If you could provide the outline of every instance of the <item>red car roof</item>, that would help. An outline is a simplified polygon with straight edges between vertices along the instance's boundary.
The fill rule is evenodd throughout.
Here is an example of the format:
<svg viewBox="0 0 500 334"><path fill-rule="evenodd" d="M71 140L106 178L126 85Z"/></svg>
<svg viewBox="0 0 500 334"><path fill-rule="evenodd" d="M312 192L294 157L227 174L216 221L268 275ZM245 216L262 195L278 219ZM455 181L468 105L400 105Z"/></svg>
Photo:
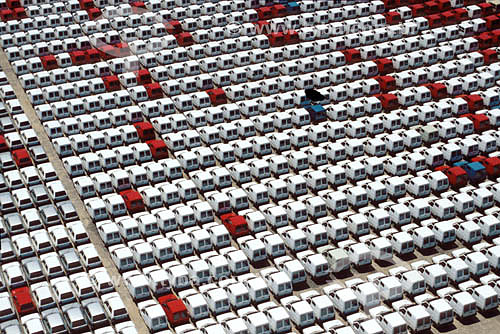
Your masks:
<svg viewBox="0 0 500 334"><path fill-rule="evenodd" d="M241 225L245 225L247 224L245 219L243 216L235 215L237 214L232 214L228 217L224 217L225 215L221 217L223 220L228 219L230 220L232 225L235 226Z"/></svg>
<svg viewBox="0 0 500 334"><path fill-rule="evenodd" d="M162 147L166 146L166 144L163 140L157 139L153 139L155 140L150 140L146 142L149 146L156 147Z"/></svg>
<svg viewBox="0 0 500 334"><path fill-rule="evenodd" d="M173 294L168 294L160 297L158 297L158 301L160 304L167 303L174 300L177 300L177 297Z"/></svg>
<svg viewBox="0 0 500 334"><path fill-rule="evenodd" d="M136 199L142 200L142 199L141 195L137 191L130 189L120 192L121 197L126 196L129 201L138 200Z"/></svg>
<svg viewBox="0 0 500 334"><path fill-rule="evenodd" d="M186 307L183 302L182 300L177 299L168 302L168 307L172 312L173 313L185 312L186 311Z"/></svg>
<svg viewBox="0 0 500 334"><path fill-rule="evenodd" d="M20 305L21 304L28 303L32 303L32 300L29 288L27 287L21 287L11 290L12 295L16 297Z"/></svg>

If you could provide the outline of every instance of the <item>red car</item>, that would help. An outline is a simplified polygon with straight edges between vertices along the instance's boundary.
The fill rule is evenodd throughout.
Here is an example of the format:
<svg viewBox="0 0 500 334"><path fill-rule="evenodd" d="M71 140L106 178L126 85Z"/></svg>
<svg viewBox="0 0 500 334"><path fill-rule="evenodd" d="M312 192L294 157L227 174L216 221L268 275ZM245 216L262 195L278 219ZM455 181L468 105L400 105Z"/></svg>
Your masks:
<svg viewBox="0 0 500 334"><path fill-rule="evenodd" d="M361 54L359 50L357 49L347 49L341 51L344 55L347 63L349 64L353 64L361 61Z"/></svg>
<svg viewBox="0 0 500 334"><path fill-rule="evenodd" d="M130 4L132 7L132 11L137 14L141 12L140 8L141 9L146 9L145 3L142 1L135 1Z"/></svg>
<svg viewBox="0 0 500 334"><path fill-rule="evenodd" d="M134 73L136 76L137 81L138 85L142 85L149 84L152 82L151 76L148 70L146 69L140 69L142 70L134 71Z"/></svg>
<svg viewBox="0 0 500 334"><path fill-rule="evenodd" d="M130 214L134 214L145 210L145 206L143 200L141 196L137 191L130 189L129 190L125 190L121 192L120 191L120 196L122 196L128 211Z"/></svg>
<svg viewBox="0 0 500 334"><path fill-rule="evenodd" d="M376 63L380 75L386 75L393 72L394 70L393 63L391 59L385 58L378 58L380 59L375 59L374 62Z"/></svg>
<svg viewBox="0 0 500 334"><path fill-rule="evenodd" d="M486 25L488 30L492 30L500 28L500 17L496 15L492 15L482 18L486 21Z"/></svg>
<svg viewBox="0 0 500 334"><path fill-rule="evenodd" d="M463 8L457 8L452 10L453 14L454 12L456 22L461 22L469 19L467 10Z"/></svg>
<svg viewBox="0 0 500 334"><path fill-rule="evenodd" d="M176 39L178 44L183 47L190 46L194 44L194 41L192 35L188 32L183 32L176 35L175 36Z"/></svg>
<svg viewBox="0 0 500 334"><path fill-rule="evenodd" d="M382 92L387 92L392 91L396 89L396 81L394 77L390 76L379 76L374 78L379 84Z"/></svg>
<svg viewBox="0 0 500 334"><path fill-rule="evenodd" d="M37 311L36 307L32 299L30 291L28 287L21 287L11 290L12 295L14 304L16 309L19 316L23 316Z"/></svg>
<svg viewBox="0 0 500 334"><path fill-rule="evenodd" d="M493 5L492 4L487 2L484 2L477 5L481 10L481 17L486 17L495 13L495 9Z"/></svg>
<svg viewBox="0 0 500 334"><path fill-rule="evenodd" d="M21 148L13 151L12 154L13 159L16 164L19 168L27 167L32 165L32 162L28 152L25 148Z"/></svg>
<svg viewBox="0 0 500 334"><path fill-rule="evenodd" d="M94 7L94 4L92 0L79 0L79 3L82 10L90 9L90 8Z"/></svg>
<svg viewBox="0 0 500 334"><path fill-rule="evenodd" d="M424 85L423 86L429 89L431 93L432 98L435 100L439 100L445 98L447 95L446 85L439 83L429 83Z"/></svg>
<svg viewBox="0 0 500 334"><path fill-rule="evenodd" d="M270 7L261 7L256 9L259 19L260 20L267 20L272 18L272 11Z"/></svg>
<svg viewBox="0 0 500 334"><path fill-rule="evenodd" d="M451 5L450 0L437 0L437 4L440 12L446 11L451 9Z"/></svg>
<svg viewBox="0 0 500 334"><path fill-rule="evenodd" d="M147 93L149 98L152 100L159 99L163 97L163 91L159 83L155 82L156 83L151 83L143 85L146 90Z"/></svg>
<svg viewBox="0 0 500 334"><path fill-rule="evenodd" d="M0 152L5 152L9 150L9 148L5 139L3 135L0 135Z"/></svg>
<svg viewBox="0 0 500 334"><path fill-rule="evenodd" d="M423 3L424 6L426 14L429 15L435 14L439 12L439 10L438 3L434 1L428 1Z"/></svg>
<svg viewBox="0 0 500 334"><path fill-rule="evenodd" d="M409 6L410 10L411 8L412 13L412 17L417 17L424 16L425 14L425 8L423 4L414 4Z"/></svg>
<svg viewBox="0 0 500 334"><path fill-rule="evenodd" d="M4 10L0 10L0 19L5 22L6 21L8 21L14 19L14 12L12 10L8 9L2 9Z"/></svg>
<svg viewBox="0 0 500 334"><path fill-rule="evenodd" d="M228 213L221 216L221 220L224 225L228 230L234 238L236 238L247 235L250 233L247 222L243 216L236 215L235 213Z"/></svg>
<svg viewBox="0 0 500 334"><path fill-rule="evenodd" d="M86 58L88 59L88 63L96 63L100 61L101 61L100 56L99 50L92 48L85 51Z"/></svg>
<svg viewBox="0 0 500 334"><path fill-rule="evenodd" d="M216 88L214 89L210 89L205 92L209 95L209 96L212 106L216 106L227 103L227 99L224 90L221 88Z"/></svg>
<svg viewBox="0 0 500 334"><path fill-rule="evenodd" d="M153 126L148 122L136 122L138 123L134 123L134 127L135 127L139 137L143 142L149 141L155 139L155 135Z"/></svg>
<svg viewBox="0 0 500 334"><path fill-rule="evenodd" d="M291 30L289 30L284 33L285 40L285 44L288 45L299 43L300 41L299 35L297 31Z"/></svg>
<svg viewBox="0 0 500 334"><path fill-rule="evenodd" d="M490 126L489 118L486 115L482 114L472 114L469 113L461 115L458 117L466 117L472 121L474 126L475 131L480 133L489 130Z"/></svg>
<svg viewBox="0 0 500 334"><path fill-rule="evenodd" d="M397 24L401 22L401 16L398 12L392 11L393 12L388 12L385 14L386 22L391 25Z"/></svg>
<svg viewBox="0 0 500 334"><path fill-rule="evenodd" d="M485 65L489 65L495 62L498 62L499 59L498 54L495 50L491 49L485 49L487 50L482 50L479 52L483 55L484 63Z"/></svg>
<svg viewBox="0 0 500 334"><path fill-rule="evenodd" d="M120 90L120 83L118 77L115 75L111 75L102 77L102 78L103 81L107 92L111 92L115 91Z"/></svg>
<svg viewBox="0 0 500 334"><path fill-rule="evenodd" d="M277 4L271 7L272 15L274 18L283 17L287 15L287 11L285 6L280 4Z"/></svg>
<svg viewBox="0 0 500 334"><path fill-rule="evenodd" d="M386 112L395 110L399 107L398 100L397 96L396 95L387 93L388 94L383 94L375 95L375 97L381 101L382 107Z"/></svg>
<svg viewBox="0 0 500 334"><path fill-rule="evenodd" d="M283 33L284 32L274 32L267 35L271 47L279 47L284 45L285 43L285 37Z"/></svg>
<svg viewBox="0 0 500 334"><path fill-rule="evenodd" d="M474 94L470 94L472 95L462 95L456 96L462 98L467 102L469 111L474 112L480 110L484 107L482 98L480 95Z"/></svg>
<svg viewBox="0 0 500 334"><path fill-rule="evenodd" d="M158 297L158 302L162 307L167 317L169 323L174 327L188 323L189 319L186 307L181 299L176 298L174 294L168 294L164 296Z"/></svg>
<svg viewBox="0 0 500 334"><path fill-rule="evenodd" d="M42 63L43 68L47 71L50 70L57 68L58 66L55 56L51 55L46 55L48 56L44 56L40 57L40 59Z"/></svg>
<svg viewBox="0 0 500 334"><path fill-rule="evenodd" d="M78 66L88 63L86 55L84 51L74 51L69 53L72 61L72 63L74 66Z"/></svg>
<svg viewBox="0 0 500 334"><path fill-rule="evenodd" d="M168 158L168 150L167 146L165 142L161 140L151 140L146 142L150 149L152 155L155 160L159 160L163 159Z"/></svg>
<svg viewBox="0 0 500 334"><path fill-rule="evenodd" d="M440 14L434 14L430 15L427 15L429 16L425 17L428 21L429 27L431 29L435 28L440 27L443 25L443 19Z"/></svg>
<svg viewBox="0 0 500 334"><path fill-rule="evenodd" d="M172 20L164 24L166 29L169 34L174 34L172 35L178 34L182 32L182 28L181 23L177 20Z"/></svg>
<svg viewBox="0 0 500 334"><path fill-rule="evenodd" d="M101 10L98 8L91 8L86 10L90 19L93 20L101 16L102 14Z"/></svg>
<svg viewBox="0 0 500 334"><path fill-rule="evenodd" d="M15 8L22 7L20 1L18 0L7 0L6 3L8 8Z"/></svg>
<svg viewBox="0 0 500 334"><path fill-rule="evenodd" d="M490 158L483 156L477 156L471 159L472 162L479 162L483 164L490 179L495 179L499 177L500 175L500 158L496 157L488 157Z"/></svg>
<svg viewBox="0 0 500 334"><path fill-rule="evenodd" d="M19 8L14 8L13 11L14 15L17 20L20 20L28 17L27 16L25 9L21 7L17 7Z"/></svg>
<svg viewBox="0 0 500 334"><path fill-rule="evenodd" d="M495 39L494 35L489 32L484 32L477 36L474 36L478 43L479 49L483 50L491 47L494 45L494 41Z"/></svg>
<svg viewBox="0 0 500 334"><path fill-rule="evenodd" d="M447 25L456 24L457 22L455 13L452 11L441 12L441 16L443 20L443 25Z"/></svg>
<svg viewBox="0 0 500 334"><path fill-rule="evenodd" d="M437 171L442 171L447 177L449 181L449 183L453 189L459 189L467 185L468 181L468 176L466 172L463 168L457 166L453 167L445 166L440 166L435 169Z"/></svg>

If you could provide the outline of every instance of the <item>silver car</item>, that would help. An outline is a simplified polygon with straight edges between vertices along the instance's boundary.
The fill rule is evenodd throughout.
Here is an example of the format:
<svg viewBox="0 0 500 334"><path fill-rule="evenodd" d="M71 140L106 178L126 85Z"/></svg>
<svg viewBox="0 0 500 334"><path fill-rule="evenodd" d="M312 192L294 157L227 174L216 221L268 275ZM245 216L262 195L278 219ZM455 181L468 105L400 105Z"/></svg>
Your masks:
<svg viewBox="0 0 500 334"><path fill-rule="evenodd" d="M42 322L46 333L59 334L68 333L68 331L65 323L63 317L60 312L57 308L52 308L41 312L42 316Z"/></svg>

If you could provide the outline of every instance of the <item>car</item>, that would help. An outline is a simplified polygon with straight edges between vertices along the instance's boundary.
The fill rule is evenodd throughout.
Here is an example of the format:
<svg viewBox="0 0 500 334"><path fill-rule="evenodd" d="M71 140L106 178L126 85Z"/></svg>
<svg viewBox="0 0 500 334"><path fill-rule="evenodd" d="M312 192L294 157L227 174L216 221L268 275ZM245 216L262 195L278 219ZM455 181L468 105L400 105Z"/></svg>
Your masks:
<svg viewBox="0 0 500 334"><path fill-rule="evenodd" d="M83 263L84 267L88 268L89 269L93 269L101 266L102 264L101 257L100 257L94 244L84 244L77 247L78 252L80 256L80 258Z"/></svg>
<svg viewBox="0 0 500 334"><path fill-rule="evenodd" d="M22 326L26 333L35 333L40 332L44 328L40 314L31 314L21 317L20 322Z"/></svg>
<svg viewBox="0 0 500 334"><path fill-rule="evenodd" d="M89 327L81 307L79 303L72 303L62 306L61 308L66 325L70 332L75 332L80 333L84 332L89 329Z"/></svg>
<svg viewBox="0 0 500 334"><path fill-rule="evenodd" d="M51 181L46 183L47 189L50 196L53 201L57 202L69 199L68 198L68 196L64 187L61 181L59 180L54 180L56 181Z"/></svg>
<svg viewBox="0 0 500 334"><path fill-rule="evenodd" d="M12 151L12 156L13 160L19 168L27 167L32 165L32 161L27 150L23 148L22 148Z"/></svg>
<svg viewBox="0 0 500 334"><path fill-rule="evenodd" d="M8 320L12 319L17 316L16 315L14 307L13 307L11 298L8 292L1 292L0 295L0 311L1 317L0 315L0 320L2 324L6 323ZM17 322L17 318L15 321Z"/></svg>
<svg viewBox="0 0 500 334"><path fill-rule="evenodd" d="M181 299L179 299L172 294L167 294L167 295L159 297L158 301L167 315L168 322L174 326L182 325L188 323L189 320L186 307Z"/></svg>
<svg viewBox="0 0 500 334"><path fill-rule="evenodd" d="M74 245L77 246L91 242L90 241L90 239L84 226L82 222L80 221L74 221L67 223L66 226L69 236Z"/></svg>
<svg viewBox="0 0 500 334"><path fill-rule="evenodd" d="M99 268L90 269L88 273L89 273L89 277L93 287L96 292L100 295L107 294L115 291L114 285L112 280L107 271L101 267L97 267Z"/></svg>
<svg viewBox="0 0 500 334"><path fill-rule="evenodd" d="M35 164L47 162L48 161L48 157L46 153L41 145L32 145L28 147L28 150L32 159L32 160Z"/></svg>
<svg viewBox="0 0 500 334"><path fill-rule="evenodd" d="M54 245L56 249L60 250L72 247L70 239L66 229L64 226L59 225L57 226L52 226L48 228L47 229L53 245Z"/></svg>
<svg viewBox="0 0 500 334"><path fill-rule="evenodd" d="M12 300L17 312L21 317L32 313L36 312L37 310L32 298L30 290L28 287L19 287L11 290Z"/></svg>
<svg viewBox="0 0 500 334"><path fill-rule="evenodd" d="M47 227L56 225L61 224L61 221L55 206L51 204L49 204L38 208L39 216L43 224Z"/></svg>
<svg viewBox="0 0 500 334"><path fill-rule="evenodd" d="M71 201L67 200L69 201L65 201L56 203L56 206L59 213L59 215L65 223L67 223L78 219L78 216L75 208Z"/></svg>
<svg viewBox="0 0 500 334"><path fill-rule="evenodd" d="M11 152L3 152L1 153L0 154L0 170L3 172L14 169L16 167L16 163L15 165Z"/></svg>
<svg viewBox="0 0 500 334"><path fill-rule="evenodd" d="M19 213L15 212L5 215L4 216L4 222L5 226L7 229L8 233L12 236L21 233L25 231L25 228L23 222L22 217Z"/></svg>
<svg viewBox="0 0 500 334"><path fill-rule="evenodd" d="M104 326L109 325L109 321L107 317L104 309L99 298L90 298L85 300L81 301L82 308L87 322L90 326L91 329L95 330Z"/></svg>
<svg viewBox="0 0 500 334"><path fill-rule="evenodd" d="M243 216L240 216L233 213L228 213L221 216L221 220L224 225L235 239L246 235L250 233L247 222Z"/></svg>
<svg viewBox="0 0 500 334"><path fill-rule="evenodd" d="M29 186L29 191L31 198L33 202L36 206L42 206L50 203L50 199L47 191L44 185L40 184L36 185L34 185L30 187Z"/></svg>
<svg viewBox="0 0 500 334"><path fill-rule="evenodd" d="M45 279L44 273L39 259L35 256L24 259L22 261L21 259L22 267L25 276L27 280L30 284L34 284L41 281Z"/></svg>
<svg viewBox="0 0 500 334"><path fill-rule="evenodd" d="M68 329L65 322L63 317L60 312L58 308L51 308L41 312L42 318L42 322L44 326L44 331L51 333L58 334L67 333Z"/></svg>
<svg viewBox="0 0 500 334"><path fill-rule="evenodd" d="M78 254L73 247L68 249L64 249L59 251L60 259L65 272L68 276L75 273L83 271L83 267Z"/></svg>
<svg viewBox="0 0 500 334"><path fill-rule="evenodd" d="M56 301L53 290L49 282L43 281L42 282L36 283L31 285L32 294L33 298L38 308L42 312L48 309L53 308L57 306Z"/></svg>
<svg viewBox="0 0 500 334"><path fill-rule="evenodd" d="M10 239L6 238L2 238L0 241L0 254L2 257L2 264L6 264L15 260L16 260L16 254L14 251L13 247L12 242ZM2 269L5 269L5 265L4 268Z"/></svg>
<svg viewBox="0 0 500 334"><path fill-rule="evenodd" d="M63 276L64 274L63 268L59 258L59 255L55 252L51 252L46 254L40 255L40 258L45 275L50 279L57 277Z"/></svg>
<svg viewBox="0 0 500 334"><path fill-rule="evenodd" d="M113 324L126 321L131 319L130 318L126 308L121 298L117 292L112 292L101 295L101 299L105 310L108 317Z"/></svg>

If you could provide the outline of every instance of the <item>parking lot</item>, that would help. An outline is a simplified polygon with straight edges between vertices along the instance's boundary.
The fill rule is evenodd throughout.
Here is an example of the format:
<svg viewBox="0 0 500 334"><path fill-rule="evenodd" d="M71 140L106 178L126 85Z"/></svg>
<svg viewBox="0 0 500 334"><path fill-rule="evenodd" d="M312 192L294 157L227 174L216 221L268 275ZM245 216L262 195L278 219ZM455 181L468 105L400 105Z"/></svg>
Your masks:
<svg viewBox="0 0 500 334"><path fill-rule="evenodd" d="M88 0L47 3L10 1L0 4L0 65L5 75L1 77L0 200L2 236L2 252L0 329L8 333L37 333L33 328L53 330L59 325L70 331L129 334L151 332L184 334L211 333L397 334L419 331L437 333L494 332L499 324L500 260L500 115L499 8L481 1L296 1L237 0L220 2L153 0L128 4L118 1ZM53 296L49 307L40 298L42 293ZM112 285L100 284L106 277Z"/></svg>

